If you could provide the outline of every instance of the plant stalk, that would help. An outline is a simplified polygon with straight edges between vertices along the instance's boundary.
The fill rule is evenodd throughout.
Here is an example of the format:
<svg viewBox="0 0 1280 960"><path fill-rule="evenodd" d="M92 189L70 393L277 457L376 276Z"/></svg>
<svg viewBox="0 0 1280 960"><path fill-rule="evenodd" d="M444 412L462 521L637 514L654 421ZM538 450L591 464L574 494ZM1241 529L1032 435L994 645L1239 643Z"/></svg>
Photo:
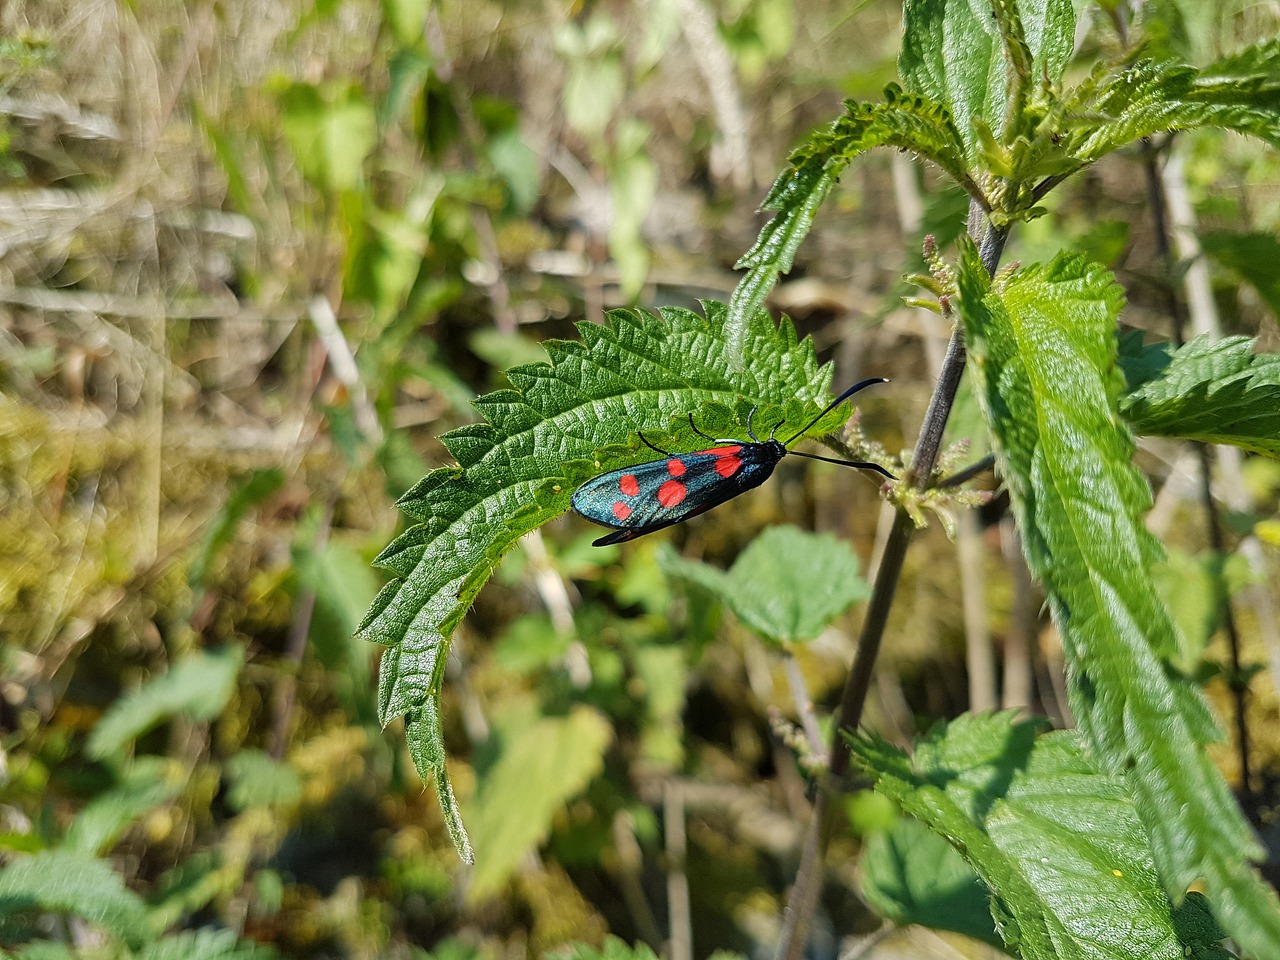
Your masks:
<svg viewBox="0 0 1280 960"><path fill-rule="evenodd" d="M822 864L834 825L833 801L849 768L850 754L843 732L858 729L896 590L915 525L903 507L897 507L860 634L856 655L843 691L830 746L828 772L819 785L796 877L786 908L777 953L778 960L801 960L823 881ZM962 329L957 323L949 341L936 385L922 425L906 481L922 491L929 487L946 426L962 378L966 358ZM1008 227L996 228L986 223L979 246L980 257L988 274L994 274L1007 239Z"/></svg>

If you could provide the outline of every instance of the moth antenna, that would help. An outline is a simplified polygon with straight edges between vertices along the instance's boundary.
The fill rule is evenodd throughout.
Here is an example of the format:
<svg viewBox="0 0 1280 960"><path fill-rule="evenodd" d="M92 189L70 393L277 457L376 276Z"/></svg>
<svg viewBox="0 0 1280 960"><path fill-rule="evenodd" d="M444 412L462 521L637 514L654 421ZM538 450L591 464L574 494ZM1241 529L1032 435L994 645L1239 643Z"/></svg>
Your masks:
<svg viewBox="0 0 1280 960"><path fill-rule="evenodd" d="M663 450L647 440L643 433L638 433L640 440L651 449L665 456L672 456L672 454L667 451Z"/></svg>
<svg viewBox="0 0 1280 960"><path fill-rule="evenodd" d="M890 382L885 378L869 378L854 385L845 391L826 407L804 427L787 440L782 442L785 447L803 435L824 416L854 394L865 388L876 384Z"/></svg>
<svg viewBox="0 0 1280 960"><path fill-rule="evenodd" d="M694 432L705 439L715 442L715 438L708 435L699 429L694 421L692 413L689 413L689 419L690 425Z"/></svg>
<svg viewBox="0 0 1280 960"><path fill-rule="evenodd" d="M883 467L876 463L838 459L800 452L788 451L790 455L841 465L849 466L861 469L873 470L892 480L899 479Z"/></svg>
<svg viewBox="0 0 1280 960"><path fill-rule="evenodd" d="M785 418L781 421L770 431L769 440L774 440L777 432L785 422Z"/></svg>
<svg viewBox="0 0 1280 960"><path fill-rule="evenodd" d="M753 430L752 423L754 414L757 408L753 406L748 414L747 425L747 431L752 441L758 443L759 441Z"/></svg>

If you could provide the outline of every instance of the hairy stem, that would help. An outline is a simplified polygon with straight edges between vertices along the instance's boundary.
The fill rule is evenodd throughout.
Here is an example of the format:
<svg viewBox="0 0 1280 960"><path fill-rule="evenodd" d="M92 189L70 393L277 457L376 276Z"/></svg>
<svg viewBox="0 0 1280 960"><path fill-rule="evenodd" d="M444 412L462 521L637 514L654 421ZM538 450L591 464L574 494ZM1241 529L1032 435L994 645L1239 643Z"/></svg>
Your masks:
<svg viewBox="0 0 1280 960"><path fill-rule="evenodd" d="M860 635L856 656L845 684L831 742L827 776L820 782L793 889L787 903L777 955L782 960L801 960L822 883L822 864L833 825L833 804L849 766L850 754L842 733L858 729L900 575L915 525L903 507L897 508ZM918 437L907 482L922 490L927 488L931 480L946 425L962 376L966 358L962 332L957 324L951 336L936 385ZM982 230L979 252L988 274L994 274L1007 238L1007 227L996 228L987 223Z"/></svg>

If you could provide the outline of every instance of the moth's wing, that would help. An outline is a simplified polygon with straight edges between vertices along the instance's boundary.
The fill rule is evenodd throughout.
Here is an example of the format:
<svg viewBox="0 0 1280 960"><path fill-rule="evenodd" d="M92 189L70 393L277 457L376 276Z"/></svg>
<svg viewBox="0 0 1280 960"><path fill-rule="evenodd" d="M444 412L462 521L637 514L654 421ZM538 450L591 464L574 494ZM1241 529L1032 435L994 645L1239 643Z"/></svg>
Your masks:
<svg viewBox="0 0 1280 960"><path fill-rule="evenodd" d="M595 541L596 546L624 542L683 521L705 512L763 482L773 471L778 458L756 449L756 445L743 445L677 455L604 474L587 482L576 491L571 502L576 511L592 522L616 528L618 532ZM726 450L734 451L732 473L724 475Z"/></svg>
<svg viewBox="0 0 1280 960"><path fill-rule="evenodd" d="M647 491L654 490L669 477L667 464L669 457L604 473L583 483L571 496L571 507L585 518L599 524L616 527L631 526L636 502L645 497ZM615 508L620 502L631 512L626 519L619 519Z"/></svg>

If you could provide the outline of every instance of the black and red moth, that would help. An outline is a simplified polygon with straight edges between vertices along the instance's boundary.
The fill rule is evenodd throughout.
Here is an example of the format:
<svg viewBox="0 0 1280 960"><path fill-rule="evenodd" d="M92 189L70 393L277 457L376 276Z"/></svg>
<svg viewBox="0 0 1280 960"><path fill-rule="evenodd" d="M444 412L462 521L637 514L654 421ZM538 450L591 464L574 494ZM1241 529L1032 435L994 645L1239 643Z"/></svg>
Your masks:
<svg viewBox="0 0 1280 960"><path fill-rule="evenodd" d="M748 416L748 433L753 442L712 438L697 428L690 413L690 425L698 435L712 441L716 446L687 453L669 453L653 445L640 433L640 440L660 454L662 458L602 474L579 486L571 498L572 508L587 520L616 530L594 541L593 545L602 546L629 541L709 511L720 504L766 482L781 459L787 454L876 471L891 479L897 479L879 464L837 459L788 450L786 445L795 441L829 412L861 389L888 380L873 378L858 382L835 399L810 422L786 441L775 440L773 433L762 442L755 436Z"/></svg>

